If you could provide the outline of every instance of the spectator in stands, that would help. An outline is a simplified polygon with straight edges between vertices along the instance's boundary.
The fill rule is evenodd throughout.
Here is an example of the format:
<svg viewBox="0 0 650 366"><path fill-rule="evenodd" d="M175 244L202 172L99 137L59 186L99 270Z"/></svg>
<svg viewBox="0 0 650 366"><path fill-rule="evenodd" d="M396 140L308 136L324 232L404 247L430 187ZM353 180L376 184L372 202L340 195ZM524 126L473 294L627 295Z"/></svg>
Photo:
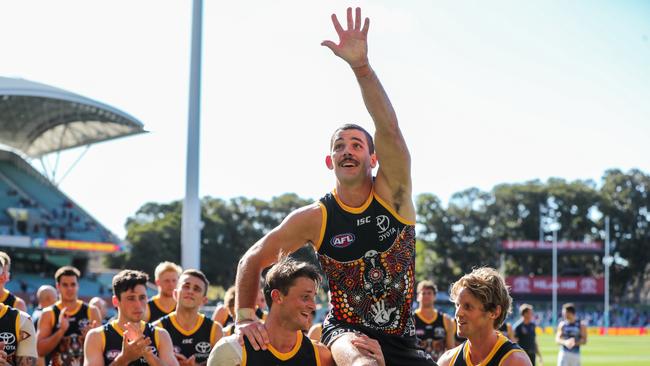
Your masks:
<svg viewBox="0 0 650 366"><path fill-rule="evenodd" d="M222 328L220 324L212 321L199 312L200 308L207 302L207 292L209 283L205 275L200 270L190 269L184 271L179 278L178 285L174 292L174 297L177 301L176 310L153 323L153 325L166 329L171 338L175 355L181 365L191 366L204 364L216 342L222 337Z"/></svg>
<svg viewBox="0 0 650 366"><path fill-rule="evenodd" d="M179 365L173 354L173 346L168 332L143 321L147 303L146 284L148 280L148 274L133 270L123 270L113 277L113 305L118 308L117 320L108 323L101 327L95 328L88 332L84 345L84 366L123 365L156 365L175 366Z"/></svg>
<svg viewBox="0 0 650 366"><path fill-rule="evenodd" d="M558 356L557 366L580 366L580 346L586 344L587 340L587 330L586 325L581 322L576 316L576 311L574 303L565 303L562 308L562 313L563 319L558 326L556 334L556 343L561 346Z"/></svg>
<svg viewBox="0 0 650 366"><path fill-rule="evenodd" d="M89 301L89 305L92 306L96 307L99 311L100 315L101 323L105 325L108 320L108 306L105 300L100 297L94 297Z"/></svg>
<svg viewBox="0 0 650 366"><path fill-rule="evenodd" d="M244 356L248 365L273 365L282 363L306 366L322 365L326 366L334 364L330 351L325 345L310 340L303 334L302 330L307 329L311 320L310 314L316 307L314 300L316 295L320 278L316 269L313 265L284 257L267 272L264 291L269 311L268 318L264 324L259 323L258 328L265 328L269 338L268 349L255 350L247 338L243 337L243 345L241 345L237 334L223 338L212 351L208 360L208 366L231 366L240 365ZM372 346L374 351L381 355L381 349L377 342L366 337L364 341Z"/></svg>
<svg viewBox="0 0 650 366"><path fill-rule="evenodd" d="M0 303L0 329L3 335L2 339L8 343L0 342L0 365L9 365L13 366L22 365L35 365L37 360L36 341L34 326L28 315L24 312ZM5 265L5 257L0 255L0 276L4 275Z"/></svg>
<svg viewBox="0 0 650 366"><path fill-rule="evenodd" d="M475 269L453 284L450 293L450 298L455 304L458 336L468 338L461 345L445 352L438 362L439 366L446 366L458 364L470 364L514 366L526 366L531 365L529 358L519 346L509 340L497 330L504 321L511 309L512 299L509 294L503 278L495 269L487 267Z"/></svg>
<svg viewBox="0 0 650 366"><path fill-rule="evenodd" d="M427 353L431 354L432 357L436 362L445 351L455 347L454 340L454 335L455 331L453 322L450 317L434 307L437 293L437 287L432 281L424 280L419 283L417 287L417 294L418 308L414 311L414 316L416 332L420 345Z"/></svg>
<svg viewBox="0 0 650 366"><path fill-rule="evenodd" d="M55 273L56 288L59 293L60 300L53 305L44 310L38 325L37 337L38 341L37 347L39 355L46 358L49 365L64 365L81 364L83 357L83 342L87 332L92 328L101 325L101 317L98 309L85 303L78 298L80 272L77 268L70 266L65 266L58 269Z"/></svg>
<svg viewBox="0 0 650 366"><path fill-rule="evenodd" d="M4 264L3 263L3 268L2 275L0 275L0 303L10 306L22 311L27 312L26 302L21 298L13 294L5 288L6 283L10 282L10 277L11 261L10 257L7 253L0 251L0 258Z"/></svg>
<svg viewBox="0 0 650 366"><path fill-rule="evenodd" d="M515 324L514 331L514 341L519 344L529 357L533 366L536 364L536 355L538 355L540 360L540 364L543 362L542 357L536 338L536 325L533 321L534 315L533 307L528 304L522 304L519 308L521 319Z"/></svg>
<svg viewBox="0 0 650 366"><path fill-rule="evenodd" d="M182 271L181 267L174 263L166 261L157 265L155 269L155 283L158 289L158 294L153 296L147 303L146 314L144 320L151 323L168 314L175 310L176 302L173 296L173 292L177 285L179 277Z"/></svg>

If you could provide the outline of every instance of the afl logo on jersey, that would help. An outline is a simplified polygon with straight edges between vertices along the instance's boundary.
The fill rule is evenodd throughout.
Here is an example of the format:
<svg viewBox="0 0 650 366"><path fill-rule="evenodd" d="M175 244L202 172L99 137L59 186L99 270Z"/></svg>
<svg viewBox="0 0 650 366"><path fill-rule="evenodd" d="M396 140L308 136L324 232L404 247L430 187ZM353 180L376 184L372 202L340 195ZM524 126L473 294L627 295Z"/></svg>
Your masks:
<svg viewBox="0 0 650 366"><path fill-rule="evenodd" d="M350 245L355 241L355 235L351 233L347 233L343 234L340 234L335 236L331 238L330 242L333 247L340 248L348 247Z"/></svg>

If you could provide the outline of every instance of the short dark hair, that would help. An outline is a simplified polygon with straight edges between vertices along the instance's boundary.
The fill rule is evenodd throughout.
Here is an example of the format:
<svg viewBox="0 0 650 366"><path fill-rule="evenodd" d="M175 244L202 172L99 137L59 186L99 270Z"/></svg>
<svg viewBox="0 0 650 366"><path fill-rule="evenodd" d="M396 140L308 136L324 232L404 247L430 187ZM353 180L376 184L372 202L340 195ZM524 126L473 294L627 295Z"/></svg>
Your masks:
<svg viewBox="0 0 650 366"><path fill-rule="evenodd" d="M350 130L352 129L362 131L366 137L370 154L374 154L374 143L373 138L367 130L360 126L356 124L349 123L341 126L336 129L333 133L330 140L330 150L334 144L334 140L336 135L339 131Z"/></svg>
<svg viewBox="0 0 650 366"><path fill-rule="evenodd" d="M305 277L314 281L318 287L321 279L319 274L315 266L306 262L300 262L287 256L285 256L268 271L265 278L264 295L269 311L273 302L271 295L272 290L276 289L280 291L283 295L287 295L290 287L292 287L297 278Z"/></svg>
<svg viewBox="0 0 650 366"><path fill-rule="evenodd" d="M80 271L76 268L72 266L63 266L58 269L55 273L54 277L57 284L60 283L60 280L62 276L75 276L78 280L81 276L81 275Z"/></svg>
<svg viewBox="0 0 650 366"><path fill-rule="evenodd" d="M576 314L576 311L574 303L565 303L562 308L567 312L569 312L573 314Z"/></svg>
<svg viewBox="0 0 650 366"><path fill-rule="evenodd" d="M120 300L120 295L125 292L134 289L138 285L142 285L146 287L146 283L148 282L149 278L147 274L141 271L135 270L123 270L117 274L113 278L112 283L113 291L114 295Z"/></svg>
<svg viewBox="0 0 650 366"><path fill-rule="evenodd" d="M203 295L206 295L209 286L209 282L207 278L203 272L199 270L195 269L188 269L184 271L183 271L181 275L182 276L184 275L191 276L195 277L201 280L204 284L204 291Z"/></svg>

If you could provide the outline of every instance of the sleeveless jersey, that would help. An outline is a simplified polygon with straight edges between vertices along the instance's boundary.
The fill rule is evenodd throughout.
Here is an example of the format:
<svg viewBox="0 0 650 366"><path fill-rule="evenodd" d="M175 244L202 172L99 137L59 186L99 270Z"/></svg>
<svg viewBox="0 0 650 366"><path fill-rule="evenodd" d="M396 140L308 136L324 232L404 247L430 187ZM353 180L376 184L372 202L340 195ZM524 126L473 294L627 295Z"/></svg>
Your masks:
<svg viewBox="0 0 650 366"><path fill-rule="evenodd" d="M160 296L156 295L151 298L147 303L147 307L149 310L149 318L147 322L152 323L161 318L176 310L176 305L168 312L164 310L159 306L157 302Z"/></svg>
<svg viewBox="0 0 650 366"><path fill-rule="evenodd" d="M431 319L427 319L423 318L420 312L416 310L414 319L415 319L416 336L418 337L420 346L436 360L445 352L446 346L445 342L447 333L444 323L444 316L442 312L436 309L436 315Z"/></svg>
<svg viewBox="0 0 650 366"><path fill-rule="evenodd" d="M189 331L184 330L178 323L176 317L176 313L174 312L158 320L154 325L166 329L170 335L175 353L181 354L188 358L195 354L196 364L206 361L215 342L215 335L216 328L213 321L202 314L199 314L199 318L194 328Z"/></svg>
<svg viewBox="0 0 650 366"><path fill-rule="evenodd" d="M328 278L331 297L331 309L326 318L325 325L338 324L361 329L365 327L389 335L414 337L415 333L414 321L411 312L413 297L415 253L415 223L402 218L378 196L373 190L364 204L358 208L349 207L340 201L335 191L322 197L319 202L323 216L320 239L317 245L320 264Z"/></svg>
<svg viewBox="0 0 650 366"><path fill-rule="evenodd" d="M579 319L575 319L573 323L564 322L562 328L560 337L563 339L575 338L576 343L581 340L581 334L580 329L581 325ZM577 345L570 349L562 345L562 349L564 352L579 353L580 349Z"/></svg>
<svg viewBox="0 0 650 366"><path fill-rule="evenodd" d="M83 351L84 339L82 336L82 330L90 324L90 307L82 301L78 300L76 309L68 313L69 326L61 340L51 353L47 355L49 366L59 366L75 364L75 362L83 363ZM62 310L63 305L59 302L45 310L53 313L52 317L53 321L52 330L52 334L56 332L59 328L59 316Z"/></svg>
<svg viewBox="0 0 650 366"><path fill-rule="evenodd" d="M102 326L102 339L103 343L102 350L104 362L104 365L110 365L121 352L124 332L119 325L116 320L113 321ZM154 355L158 356L158 351L159 343L158 332L152 324L141 322L141 329L143 329L143 335L152 341L148 348L152 350ZM145 358L141 358L128 364L131 366L138 366L147 365Z"/></svg>
<svg viewBox="0 0 650 366"><path fill-rule="evenodd" d="M15 354L18 348L18 343L20 335L20 319L18 310L5 305L0 304L0 341L5 342L4 350L7 354L7 360L9 364L13 364Z"/></svg>
<svg viewBox="0 0 650 366"><path fill-rule="evenodd" d="M481 361L480 366L499 366L503 360L507 358L512 352L524 352L517 344L510 341L503 335L499 333L498 336L497 341L485 360ZM469 358L469 344L466 340L457 350L451 360L450 365L455 366L470 366L474 365Z"/></svg>
<svg viewBox="0 0 650 366"><path fill-rule="evenodd" d="M16 300L16 296L9 291L5 289L4 288L4 293L1 297L0 303L2 303L11 307L15 307Z"/></svg>
<svg viewBox="0 0 650 366"><path fill-rule="evenodd" d="M245 345L242 348L242 360L240 366L265 366L269 365L280 366L320 366L318 350L311 340L305 336L302 332L297 331L297 340L293 349L286 353L282 353L269 344L266 351L261 350L255 351L245 336L244 340Z"/></svg>

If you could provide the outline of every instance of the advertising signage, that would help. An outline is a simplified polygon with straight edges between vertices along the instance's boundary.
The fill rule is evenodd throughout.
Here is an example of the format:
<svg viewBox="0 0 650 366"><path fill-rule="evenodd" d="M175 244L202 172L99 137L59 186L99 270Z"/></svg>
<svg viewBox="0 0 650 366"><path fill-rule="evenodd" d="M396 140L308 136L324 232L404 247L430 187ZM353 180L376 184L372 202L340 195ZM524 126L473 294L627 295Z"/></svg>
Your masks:
<svg viewBox="0 0 650 366"><path fill-rule="evenodd" d="M563 295L604 295L604 279L601 277L558 277L558 294ZM518 295L528 294L533 295L550 295L552 292L552 276L507 276L506 281L507 285L510 286L510 293Z"/></svg>
<svg viewBox="0 0 650 366"><path fill-rule="evenodd" d="M505 251L547 251L552 250L553 246L552 242L525 240L507 240L502 242L502 249ZM561 241L556 243L559 251L592 252L603 252L604 247L602 242L589 242L567 241Z"/></svg>

